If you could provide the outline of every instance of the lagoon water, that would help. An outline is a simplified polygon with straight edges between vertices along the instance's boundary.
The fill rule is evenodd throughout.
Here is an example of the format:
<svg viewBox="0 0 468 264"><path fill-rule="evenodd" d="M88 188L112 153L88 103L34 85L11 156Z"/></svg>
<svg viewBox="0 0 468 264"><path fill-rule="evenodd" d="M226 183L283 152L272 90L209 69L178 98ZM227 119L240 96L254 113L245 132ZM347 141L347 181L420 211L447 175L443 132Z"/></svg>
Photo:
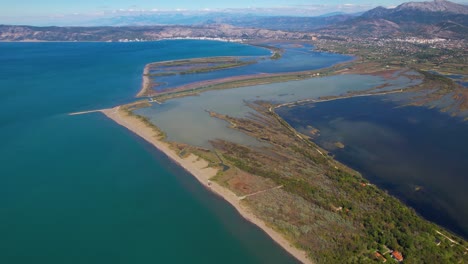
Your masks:
<svg viewBox="0 0 468 264"><path fill-rule="evenodd" d="M325 96L331 96L344 95L349 92L362 91L389 84L385 87L373 91L380 91L399 90L412 85L418 84L420 80L412 80L402 75L390 81L378 76L366 75L338 75L334 76L279 83L242 87L233 89L208 91L196 96L172 99L161 104L155 104L150 107L140 109L134 112L148 118L167 134L167 140L185 143L206 148L211 148L210 141L220 139L242 144L257 146L263 144L239 131L230 128L228 123L222 120L211 117L208 111L212 111L221 114L237 117L246 117L254 111L245 103L261 100L277 103L287 103L307 99L314 99Z"/></svg>
<svg viewBox="0 0 468 264"><path fill-rule="evenodd" d="M314 51L313 46L305 44L303 45L298 45L283 43L277 44L272 43L267 45L269 45L283 50L281 59L277 60L268 59L270 55L266 56L253 56L245 57L246 60L258 59L256 63L247 66L202 73L184 75L182 79L179 75L171 76L155 77L154 81L160 84L154 89L161 91L194 82L244 75L267 73L280 73L313 70L332 66L332 65L352 60L353 56L348 56L337 54L327 53Z"/></svg>
<svg viewBox="0 0 468 264"><path fill-rule="evenodd" d="M0 263L16 264L45 263L49 264L78 263L296 263L293 259L256 227L245 221L226 203L201 187L193 178L144 141L99 114L68 116L69 112L103 108L131 101L140 87L142 70L145 64L154 61L196 57L235 55L258 56L267 54L266 50L237 44L203 41L164 41L145 43L0 43L0 189Z"/></svg>
<svg viewBox="0 0 468 264"><path fill-rule="evenodd" d="M311 135L312 128L320 129L320 135L313 140L334 154L337 159L359 171L373 183L387 190L414 208L418 213L431 220L466 238L468 234L468 194L466 190L468 183L467 173L468 169L468 123L440 112L436 109L428 109L421 107L401 107L393 102L393 96L376 96L332 101L289 108L278 108L278 113L300 132ZM345 147L341 149L335 146L335 142L342 142Z"/></svg>

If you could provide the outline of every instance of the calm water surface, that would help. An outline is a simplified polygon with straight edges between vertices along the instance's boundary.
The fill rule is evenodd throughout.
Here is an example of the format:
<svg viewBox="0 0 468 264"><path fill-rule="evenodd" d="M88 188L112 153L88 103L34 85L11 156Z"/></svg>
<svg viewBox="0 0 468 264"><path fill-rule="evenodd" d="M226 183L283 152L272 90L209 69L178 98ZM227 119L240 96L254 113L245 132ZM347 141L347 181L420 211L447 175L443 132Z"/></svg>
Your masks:
<svg viewBox="0 0 468 264"><path fill-rule="evenodd" d="M268 44L280 48L284 51L280 60L273 60L269 59L270 54L267 56L261 56L251 57L259 59L257 63L241 67L227 69L203 73L183 75L183 79L179 75L174 76L156 77L154 81L160 83L155 90L164 90L194 82L243 75L247 75L265 73L280 73L301 71L318 69L332 66L334 64L352 60L353 56L348 56L337 54L318 52L314 51L312 45L296 45L284 44Z"/></svg>
<svg viewBox="0 0 468 264"><path fill-rule="evenodd" d="M403 76L391 80L386 80L382 77L367 75L339 75L335 76L263 85L251 86L233 89L208 91L196 96L180 98L169 100L160 105L156 104L148 108L139 109L135 112L147 117L156 125L167 133L167 140L176 141L207 148L211 147L210 140L221 139L241 144L255 145L261 145L261 143L241 132L230 128L228 123L222 120L211 117L207 110L226 115L238 117L245 117L253 111L246 103L260 100L281 103L294 102L298 100L317 98L322 96L343 95L349 92L367 90L388 83L384 90L398 90L420 82Z"/></svg>
<svg viewBox="0 0 468 264"><path fill-rule="evenodd" d="M297 129L308 135L313 128L320 129L320 136L315 139L318 144L332 152L336 158L361 172L372 182L386 189L414 208L423 216L467 238L468 234L468 174L468 123L441 113L437 110L420 107L399 107L380 96L375 97L357 98L279 109L278 113ZM345 145L344 149L335 148L335 142L341 142Z"/></svg>
<svg viewBox="0 0 468 264"><path fill-rule="evenodd" d="M142 70L145 64L153 61L177 59L199 56L243 55L254 56L267 55L265 50L236 44L202 41L164 41L149 43L0 43L0 263L16 264L45 263L49 264L80 263L292 263L296 262L261 231L245 221L228 205L204 189L189 175L148 144L100 114L69 117L69 112L109 107L131 101L140 86Z"/></svg>

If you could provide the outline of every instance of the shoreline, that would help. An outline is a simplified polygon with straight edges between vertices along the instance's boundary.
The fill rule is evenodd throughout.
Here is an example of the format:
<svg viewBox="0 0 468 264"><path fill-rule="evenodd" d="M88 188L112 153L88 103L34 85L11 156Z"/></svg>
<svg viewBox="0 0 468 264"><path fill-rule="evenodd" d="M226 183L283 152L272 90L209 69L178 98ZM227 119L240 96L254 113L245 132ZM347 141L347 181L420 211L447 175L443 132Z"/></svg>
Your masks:
<svg viewBox="0 0 468 264"><path fill-rule="evenodd" d="M151 88L151 81L149 75L148 77L149 72L151 63L150 64L146 64L143 71L142 86L140 90L137 94L136 96L137 98L146 96L152 89Z"/></svg>
<svg viewBox="0 0 468 264"><path fill-rule="evenodd" d="M237 88L241 87L266 84L301 80L340 74L346 74L346 72L337 72L334 74L328 74L328 71L336 71L335 68L343 67L346 65L357 62L360 58L354 58L350 60L338 63L326 68L293 72L275 73L258 73L234 76L226 77L215 79L211 79L185 84L164 90L159 92L152 89L151 85L151 81L144 70L143 77L144 83L135 98L150 97L163 97L176 95L177 96L183 93L190 93L191 95L209 90L224 89L227 88L218 88L217 85L228 84L226 85L234 84L232 88ZM252 81L257 82L253 84L243 84L237 85L236 82L243 82L243 81L247 82ZM287 78L279 81L275 80L273 81L269 78Z"/></svg>
<svg viewBox="0 0 468 264"><path fill-rule="evenodd" d="M185 59L169 60L163 61L153 62L146 64L143 70L142 79L142 84L140 89L136 95L135 98L149 97L153 97L158 96L162 94L167 94L163 91L157 91L153 89L158 86L159 83L153 82L152 77L155 77L150 75L150 69L155 65L165 65L170 64L176 62L183 62L188 65L193 64L199 63L201 61L213 61L214 63L218 63L212 60L230 59L235 60L243 58L256 58L256 59L249 62L241 63L223 68L209 69L200 72L209 72L215 71L234 68L241 67L251 64L257 63L259 59L258 58L260 56L216 56L212 57L206 57ZM200 73L196 72L185 73L182 71L180 72L175 72L170 75L196 74ZM206 81L212 81L221 80L225 82L226 77L221 79L211 79ZM185 88L185 84L180 87ZM228 79L232 77L227 77ZM198 84L199 82L195 82Z"/></svg>
<svg viewBox="0 0 468 264"><path fill-rule="evenodd" d="M255 215L250 209L241 202L242 199L231 191L215 182L209 180L218 173L218 169L208 167L208 162L191 153L187 158L180 157L175 151L170 148L169 144L160 139L152 127L149 126L137 118L126 113L118 106L113 108L100 110L105 116L139 136L155 147L166 155L173 161L195 177L203 186L222 198L234 207L239 214L244 218L261 229L275 242L290 254L298 260L303 263L309 264L313 263L307 256L306 252L295 247L285 238L281 234L270 227L262 220Z"/></svg>
<svg viewBox="0 0 468 264"><path fill-rule="evenodd" d="M20 40L0 40L0 43L49 43L47 42L54 43L124 43L147 42L156 42L160 41L181 40L200 40L213 41L224 42L241 43L245 43L246 40L239 39L219 38L199 38L195 37L191 38L183 38L176 37L172 38L163 38L147 40L142 40L138 41L132 40L125 41L115 40L94 40L96 41L89 40L85 41L81 40L55 40L57 41L47 40L30 39Z"/></svg>
<svg viewBox="0 0 468 264"><path fill-rule="evenodd" d="M269 73L248 73L243 75L231 76L215 79L203 80L174 87L161 91L157 91L153 89L153 82L149 75L150 66L156 63L167 63L186 60L193 60L194 58L152 62L145 65L143 72L143 78L141 87L135 97L137 98L165 96L167 95L185 92L200 92L197 90L208 88L208 89L212 86L241 81L260 81L260 84L268 84L273 82L265 80L269 78L277 78L286 77L286 78L297 75L310 75L307 77L298 77L284 81L307 79L320 76L313 75L322 72L334 71L338 74L342 74L342 72L336 72L337 68L353 63L359 62L362 59L358 56L352 55L345 55L352 57L348 60L339 62L324 68L306 70L289 72ZM252 41L248 42L241 42L243 44L269 50L271 53L270 60L274 60L281 59L284 50L270 45L272 43L282 42L277 40L275 41L267 41L266 44L259 44L259 42ZM231 56L239 58L247 56ZM274 56L279 53L279 57ZM299 41L297 42L304 43L304 41ZM255 57L264 57L262 56L252 56ZM205 57L208 58L217 58L215 57ZM202 58L195 58L196 59L204 59Z"/></svg>

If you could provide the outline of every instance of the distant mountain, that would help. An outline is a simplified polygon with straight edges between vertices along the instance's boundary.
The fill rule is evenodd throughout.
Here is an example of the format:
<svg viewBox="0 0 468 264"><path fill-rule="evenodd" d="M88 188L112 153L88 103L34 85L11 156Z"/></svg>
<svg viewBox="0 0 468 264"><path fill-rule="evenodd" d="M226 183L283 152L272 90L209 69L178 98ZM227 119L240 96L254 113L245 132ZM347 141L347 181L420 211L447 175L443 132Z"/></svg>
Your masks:
<svg viewBox="0 0 468 264"><path fill-rule="evenodd" d="M92 20L87 22L86 25L91 26L143 26L166 25L198 25L205 24L210 21L215 21L218 23L224 22L218 18L222 18L227 21L239 17L244 17L248 20L253 15L240 15L225 13L214 12L212 13L196 13L192 14L180 13L152 13L133 15L123 15L103 18Z"/></svg>
<svg viewBox="0 0 468 264"><path fill-rule="evenodd" d="M389 9L382 7L375 8L366 12L359 17L342 23L338 23L325 29L322 32L337 34L350 35L358 33L365 37L388 37L404 35L410 35L422 37L436 37L445 38L466 39L468 35L468 6L459 4L444 0L437 0L430 2L411 2L402 4L395 8Z"/></svg>
<svg viewBox="0 0 468 264"><path fill-rule="evenodd" d="M233 18L229 20L220 20L224 23L236 26L243 27L263 28L273 30L295 31L300 32L308 32L312 31L334 24L341 22L344 22L355 17L356 16L345 14L334 15L317 17L301 17L285 16L251 17Z"/></svg>
<svg viewBox="0 0 468 264"><path fill-rule="evenodd" d="M120 26L177 25L196 25L219 24L227 24L239 27L254 28L260 28L274 30L280 30L306 32L314 30L356 17L356 15L345 14L337 12L315 17L278 16L264 16L253 14L221 13L217 11L212 13L192 14L161 13L119 16L90 21L87 23L91 25Z"/></svg>
<svg viewBox="0 0 468 264"><path fill-rule="evenodd" d="M307 33L287 32L276 30L259 29L249 28L240 28L228 25L217 25L183 26L140 26L118 27L48 27L16 26L0 25L0 41L140 41L157 40L169 38L211 38L234 39L247 39L245 40L260 39L280 40L289 39L311 39L312 35Z"/></svg>
<svg viewBox="0 0 468 264"><path fill-rule="evenodd" d="M457 4L449 1L443 0L435 0L432 2L412 2L404 3L399 6L395 9L395 12L403 11L408 10L414 10L428 12L444 12L458 14L463 14L468 15L468 7L463 5Z"/></svg>
<svg viewBox="0 0 468 264"><path fill-rule="evenodd" d="M468 15L468 6L454 3L449 1L443 0L437 0L430 2L412 2L404 3L393 9L389 9L382 7L378 7L368 11L363 14L362 17L371 18L396 17L413 12L429 15L430 14L441 14L441 13L446 15L451 14Z"/></svg>
<svg viewBox="0 0 468 264"><path fill-rule="evenodd" d="M164 38L195 37L252 39L256 38L275 39L295 39L310 38L313 32L340 38L347 36L354 37L373 38L415 37L428 38L467 39L468 33L468 6L443 0L436 0L429 2L411 2L402 4L395 8L378 7L361 14L330 13L319 17L275 16L264 16L256 14L225 13L221 12L175 13L151 13L102 18L98 20L89 21L89 25L107 25L94 27L41 27L19 26L0 26L0 41L24 41L28 40L65 41L99 41L134 40L152 40Z"/></svg>
<svg viewBox="0 0 468 264"><path fill-rule="evenodd" d="M335 16L342 15L346 15L346 13L342 12L330 12L332 13L327 13L322 15L316 16L319 17L326 17Z"/></svg>

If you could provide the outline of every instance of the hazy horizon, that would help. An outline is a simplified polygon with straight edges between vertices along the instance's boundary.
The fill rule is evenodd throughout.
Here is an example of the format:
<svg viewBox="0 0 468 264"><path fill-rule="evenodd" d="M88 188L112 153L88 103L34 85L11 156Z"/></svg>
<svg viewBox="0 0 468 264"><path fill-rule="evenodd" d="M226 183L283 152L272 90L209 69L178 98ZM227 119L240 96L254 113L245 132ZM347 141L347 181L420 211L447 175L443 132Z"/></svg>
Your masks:
<svg viewBox="0 0 468 264"><path fill-rule="evenodd" d="M205 16L215 13L222 13L262 15L304 16L314 17L334 13L345 13L350 14L363 12L379 6L391 8L408 1L394 0L380 0L376 1L366 0L352 0L344 2L337 0L324 1L320 0L284 0L256 1L253 6L251 1L243 0L232 2L205 0L195 2L186 0L168 1L159 4L148 0L119 0L95 2L90 0L72 1L65 1L45 0L41 1L25 0L19 0L14 2L3 3L0 12L0 24L44 26L105 26L111 19L128 17L157 16L167 17L175 15L184 16ZM466 4L466 0L452 2ZM425 1L412 1L416 3Z"/></svg>

